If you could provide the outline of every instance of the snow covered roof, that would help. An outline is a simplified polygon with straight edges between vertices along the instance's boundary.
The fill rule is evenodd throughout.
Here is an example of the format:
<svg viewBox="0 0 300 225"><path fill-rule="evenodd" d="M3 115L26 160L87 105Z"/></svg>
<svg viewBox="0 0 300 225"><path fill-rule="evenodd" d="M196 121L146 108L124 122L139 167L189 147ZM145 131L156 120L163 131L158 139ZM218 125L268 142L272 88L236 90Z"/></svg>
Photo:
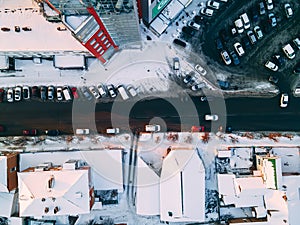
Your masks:
<svg viewBox="0 0 300 225"><path fill-rule="evenodd" d="M9 64L8 57L6 56L0 56L0 69L8 69L9 68Z"/></svg>
<svg viewBox="0 0 300 225"><path fill-rule="evenodd" d="M0 216L5 217L10 217L12 213L14 198L14 193L1 193L0 191L0 203L1 201L0 208Z"/></svg>
<svg viewBox="0 0 300 225"><path fill-rule="evenodd" d="M7 183L7 161L5 156L0 156L0 193L3 192L8 192Z"/></svg>
<svg viewBox="0 0 300 225"><path fill-rule="evenodd" d="M243 177L241 178L237 178L235 179L236 185L236 192L238 196L252 196L263 195L265 192L266 188L263 182L263 181L262 177Z"/></svg>
<svg viewBox="0 0 300 225"><path fill-rule="evenodd" d="M234 183L235 175L233 174L219 174L217 175L218 183L218 187L219 195L228 196L235 196L235 187Z"/></svg>
<svg viewBox="0 0 300 225"><path fill-rule="evenodd" d="M70 68L77 68L84 69L85 67L85 57L82 55L55 55L54 58L54 66L57 68L67 69Z"/></svg>
<svg viewBox="0 0 300 225"><path fill-rule="evenodd" d="M159 200L160 195L159 194L159 181L160 179L158 175L139 157L138 156L137 177L136 200L136 210L137 214L144 215L159 215L160 211Z"/></svg>
<svg viewBox="0 0 300 225"><path fill-rule="evenodd" d="M19 200L20 216L37 216L60 215L73 215L89 213L90 209L89 182L89 171L86 169L81 169L77 170L59 170L36 172L24 172L18 173L19 187Z"/></svg>
<svg viewBox="0 0 300 225"><path fill-rule="evenodd" d="M184 8L184 7L179 1L175 0L173 1L171 1L167 7L162 11L162 13L167 19L171 20L178 16L180 13Z"/></svg>
<svg viewBox="0 0 300 225"><path fill-rule="evenodd" d="M170 21L163 16L161 16L163 15L159 16L151 23L150 28L159 35L160 35L166 30L170 23Z"/></svg>
<svg viewBox="0 0 300 225"><path fill-rule="evenodd" d="M190 221L205 222L205 170L202 161L197 154L197 152L192 150L172 150L166 157L163 162L161 174L160 187L160 213L162 221L179 222Z"/></svg>

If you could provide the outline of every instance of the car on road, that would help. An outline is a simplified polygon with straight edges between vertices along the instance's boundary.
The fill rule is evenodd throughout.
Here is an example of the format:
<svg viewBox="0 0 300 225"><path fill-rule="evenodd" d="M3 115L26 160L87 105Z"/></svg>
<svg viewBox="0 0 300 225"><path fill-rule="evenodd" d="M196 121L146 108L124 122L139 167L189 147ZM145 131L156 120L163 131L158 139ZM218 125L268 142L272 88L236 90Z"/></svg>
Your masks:
<svg viewBox="0 0 300 225"><path fill-rule="evenodd" d="M300 49L300 38L296 38L292 40L294 41L293 42L295 46L299 51Z"/></svg>
<svg viewBox="0 0 300 225"><path fill-rule="evenodd" d="M258 40L262 39L263 38L263 34L261 28L259 26L255 26L254 28L254 32Z"/></svg>
<svg viewBox="0 0 300 225"><path fill-rule="evenodd" d="M27 86L23 86L22 90L23 88L23 99L27 100L30 99L30 94L31 92L29 87Z"/></svg>
<svg viewBox="0 0 300 225"><path fill-rule="evenodd" d="M254 45L257 41L255 36L253 32L251 31L253 30L249 30L247 33L247 35L252 45Z"/></svg>
<svg viewBox="0 0 300 225"><path fill-rule="evenodd" d="M206 114L205 116L205 120L208 121L217 121L218 119L218 115L214 114Z"/></svg>
<svg viewBox="0 0 300 225"><path fill-rule="evenodd" d="M60 131L56 129L52 129L54 130L45 130L45 134L49 136L58 136L60 133Z"/></svg>
<svg viewBox="0 0 300 225"><path fill-rule="evenodd" d="M197 64L196 64L194 68L195 68L195 69L200 75L204 76L208 73L207 72L201 65Z"/></svg>
<svg viewBox="0 0 300 225"><path fill-rule="evenodd" d="M201 89L205 87L207 85L203 82L201 82L197 84L192 86L191 89L192 91L196 91Z"/></svg>
<svg viewBox="0 0 300 225"><path fill-rule="evenodd" d="M294 59L295 57L295 52L291 45L290 44L286 44L282 49L286 56L290 59Z"/></svg>
<svg viewBox="0 0 300 225"><path fill-rule="evenodd" d="M9 88L7 91L7 101L9 102L13 102L14 100L14 93L12 88Z"/></svg>
<svg viewBox="0 0 300 225"><path fill-rule="evenodd" d="M293 11L290 4L289 3L285 3L284 6L285 11L286 15L287 18L291 18L293 15Z"/></svg>
<svg viewBox="0 0 300 225"><path fill-rule="evenodd" d="M187 25L192 28L196 30L199 30L201 26L197 23L192 21L189 21Z"/></svg>
<svg viewBox="0 0 300 225"><path fill-rule="evenodd" d="M276 76L269 76L268 80L270 80L268 81L274 84L277 84L279 80L280 79Z"/></svg>
<svg viewBox="0 0 300 225"><path fill-rule="evenodd" d="M81 129L77 128L75 131L75 134L78 135L86 135L90 133L90 130L88 129Z"/></svg>
<svg viewBox="0 0 300 225"><path fill-rule="evenodd" d="M78 99L79 97L79 95L76 87L72 87L71 90L72 94L74 99Z"/></svg>
<svg viewBox="0 0 300 225"><path fill-rule="evenodd" d="M105 85L101 83L97 85L97 88L99 93L101 97L105 97L107 94L105 87Z"/></svg>
<svg viewBox="0 0 300 225"><path fill-rule="evenodd" d="M47 88L45 86L41 86L40 89L40 96L41 100L45 101L47 98Z"/></svg>
<svg viewBox="0 0 300 225"><path fill-rule="evenodd" d="M259 11L260 15L264 15L266 11L265 12L265 7L263 2L260 2L259 5Z"/></svg>
<svg viewBox="0 0 300 225"><path fill-rule="evenodd" d="M212 17L211 16L213 15L214 11L212 9L206 8L202 8L200 11L200 13L206 16Z"/></svg>
<svg viewBox="0 0 300 225"><path fill-rule="evenodd" d="M265 67L271 70L276 72L278 70L278 66L274 63L272 61L268 60L265 64Z"/></svg>
<svg viewBox="0 0 300 225"><path fill-rule="evenodd" d="M224 51L221 51L221 56L226 65L230 65L231 63L232 62L228 53L226 50L222 50Z"/></svg>
<svg viewBox="0 0 300 225"><path fill-rule="evenodd" d="M280 103L280 107L282 108L286 108L288 105L289 97L287 93L283 93L281 94Z"/></svg>
<svg viewBox="0 0 300 225"><path fill-rule="evenodd" d="M48 100L54 100L54 96L55 90L54 86L49 86L48 89Z"/></svg>
<svg viewBox="0 0 300 225"><path fill-rule="evenodd" d="M272 0L265 0L266 6L267 6L267 10L272 10L274 8Z"/></svg>
<svg viewBox="0 0 300 225"><path fill-rule="evenodd" d="M117 95L117 91L116 93L115 88L112 84L108 84L110 85L107 85L107 89L109 94L111 98L115 98Z"/></svg>
<svg viewBox="0 0 300 225"><path fill-rule="evenodd" d="M160 129L160 125L150 124L145 126L145 131L148 132L159 132L161 128Z"/></svg>
<svg viewBox="0 0 300 225"><path fill-rule="evenodd" d="M237 55L234 51L231 51L230 53L231 57L233 60L233 64L235 65L239 65L240 63L240 61Z"/></svg>
<svg viewBox="0 0 300 225"><path fill-rule="evenodd" d="M274 13L270 13L268 14L269 22L273 28L274 27L277 25L277 21Z"/></svg>
<svg viewBox="0 0 300 225"><path fill-rule="evenodd" d="M0 88L0 103L4 102L3 101L5 92L3 88Z"/></svg>
<svg viewBox="0 0 300 225"><path fill-rule="evenodd" d="M244 26L242 20L243 19L238 18L240 19L235 20L235 22L234 23L237 30L239 34L243 33L244 31Z"/></svg>
<svg viewBox="0 0 300 225"><path fill-rule="evenodd" d="M19 86L17 86L14 90L14 100L16 101L20 101L21 100L22 92L22 88Z"/></svg>
<svg viewBox="0 0 300 225"><path fill-rule="evenodd" d="M131 85L128 85L127 88L128 93L133 97L137 96L137 92L135 88Z"/></svg>
<svg viewBox="0 0 300 225"><path fill-rule="evenodd" d="M63 99L62 91L62 87L57 87L56 89L56 93L57 99L58 101L62 101Z"/></svg>
<svg viewBox="0 0 300 225"><path fill-rule="evenodd" d="M213 9L219 9L220 5L220 3L216 1L210 0L208 0L207 3L207 7L209 7Z"/></svg>
<svg viewBox="0 0 300 225"><path fill-rule="evenodd" d="M92 95L90 93L87 88L88 87L82 87L81 89L83 94L88 101L89 99L89 101L93 99Z"/></svg>
<svg viewBox="0 0 300 225"><path fill-rule="evenodd" d="M239 56L243 56L245 53L245 52L242 46L239 42L237 42L233 45L236 51Z"/></svg>
<svg viewBox="0 0 300 225"><path fill-rule="evenodd" d="M89 89L90 93L91 92L95 99L99 99L101 96L97 91L95 87L94 86L90 86Z"/></svg>
<svg viewBox="0 0 300 225"><path fill-rule="evenodd" d="M26 130L22 130L24 131L22 132L24 136L36 136L37 134L37 129L24 129Z"/></svg>

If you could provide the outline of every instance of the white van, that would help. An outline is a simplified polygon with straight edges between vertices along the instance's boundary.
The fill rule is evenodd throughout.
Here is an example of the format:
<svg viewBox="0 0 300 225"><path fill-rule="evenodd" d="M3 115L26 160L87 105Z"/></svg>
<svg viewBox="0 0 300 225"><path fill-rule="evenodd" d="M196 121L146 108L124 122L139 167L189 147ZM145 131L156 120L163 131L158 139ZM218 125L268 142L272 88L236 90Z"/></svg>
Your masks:
<svg viewBox="0 0 300 225"><path fill-rule="evenodd" d="M129 97L126 91L124 86L123 85L119 85L117 89L121 96L123 100L125 100L129 99Z"/></svg>
<svg viewBox="0 0 300 225"><path fill-rule="evenodd" d="M240 17L242 20L244 25L244 29L249 29L250 27L250 21L247 15L247 13L243 13Z"/></svg>
<svg viewBox="0 0 300 225"><path fill-rule="evenodd" d="M64 86L63 89L63 94L66 101L70 101L72 99L71 96L70 91L68 86Z"/></svg>

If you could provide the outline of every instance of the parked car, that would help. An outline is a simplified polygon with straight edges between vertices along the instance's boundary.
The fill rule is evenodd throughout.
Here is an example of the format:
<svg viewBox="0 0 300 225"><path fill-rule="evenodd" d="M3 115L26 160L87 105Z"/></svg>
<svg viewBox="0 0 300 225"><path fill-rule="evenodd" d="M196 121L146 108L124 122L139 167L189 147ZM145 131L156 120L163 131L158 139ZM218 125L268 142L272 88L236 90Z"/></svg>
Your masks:
<svg viewBox="0 0 300 225"><path fill-rule="evenodd" d="M282 55L278 54L276 54L272 56L272 58L275 64L279 66L280 67L284 65L285 63L285 61Z"/></svg>
<svg viewBox="0 0 300 225"><path fill-rule="evenodd" d="M68 101L72 100L72 96L70 90L68 86L64 86L62 90L63 95L65 100Z"/></svg>
<svg viewBox="0 0 300 225"><path fill-rule="evenodd" d="M117 90L123 100L128 100L130 98L124 86L123 85L119 85L117 88Z"/></svg>
<svg viewBox="0 0 300 225"><path fill-rule="evenodd" d="M79 95L76 87L72 87L71 90L72 94L74 99L78 99L79 97Z"/></svg>
<svg viewBox="0 0 300 225"><path fill-rule="evenodd" d="M235 65L239 65L240 63L240 61L238 57L234 51L231 51L230 53L231 57L233 60L233 64Z"/></svg>
<svg viewBox="0 0 300 225"><path fill-rule="evenodd" d="M255 26L254 28L254 32L258 40L262 39L263 38L263 34L261 28L259 26Z"/></svg>
<svg viewBox="0 0 300 225"><path fill-rule="evenodd" d="M300 62L298 62L295 66L293 70L293 73L296 74L300 74Z"/></svg>
<svg viewBox="0 0 300 225"><path fill-rule="evenodd" d="M219 85L221 89L225 90L229 89L230 85L231 84L227 81L217 80L218 81L218 85Z"/></svg>
<svg viewBox="0 0 300 225"><path fill-rule="evenodd" d="M159 132L161 128L160 129L160 125L151 124L150 126L150 124L145 126L145 131L148 132Z"/></svg>
<svg viewBox="0 0 300 225"><path fill-rule="evenodd" d="M191 132L204 132L205 131L205 127L203 126L192 126L191 128Z"/></svg>
<svg viewBox="0 0 300 225"><path fill-rule="evenodd" d="M135 88L131 85L128 85L127 88L128 93L133 97L137 96L137 92Z"/></svg>
<svg viewBox="0 0 300 225"><path fill-rule="evenodd" d="M60 131L56 129L52 130L45 130L45 134L49 136L58 136L60 133Z"/></svg>
<svg viewBox="0 0 300 225"><path fill-rule="evenodd" d="M227 51L226 50L222 50L224 51L221 51L221 56L226 65L230 65L231 64L231 60L229 55Z"/></svg>
<svg viewBox="0 0 300 225"><path fill-rule="evenodd" d="M257 42L256 38L254 34L250 29L247 33L247 35L252 45L253 45Z"/></svg>
<svg viewBox="0 0 300 225"><path fill-rule="evenodd" d="M300 39L299 38L295 38L294 40L293 38L293 42L295 46L299 51L300 49Z"/></svg>
<svg viewBox="0 0 300 225"><path fill-rule="evenodd" d="M283 108L287 107L288 105L289 97L287 93L283 93L281 94L280 103L280 107Z"/></svg>
<svg viewBox="0 0 300 225"><path fill-rule="evenodd" d="M203 82L201 82L191 87L191 89L192 91L196 91L201 89L205 87L207 85Z"/></svg>
<svg viewBox="0 0 300 225"><path fill-rule="evenodd" d="M291 45L290 44L286 44L282 49L286 56L290 59L294 59L295 57L295 52Z"/></svg>
<svg viewBox="0 0 300 225"><path fill-rule="evenodd" d="M195 77L188 74L188 76L187 74L183 80L183 83L187 85L190 84L191 85L196 82L196 78Z"/></svg>
<svg viewBox="0 0 300 225"><path fill-rule="evenodd" d="M273 7L273 3L272 0L265 0L267 8L267 10L272 10L274 6Z"/></svg>
<svg viewBox="0 0 300 225"><path fill-rule="evenodd" d="M236 51L239 56L243 56L245 53L245 52L242 46L239 42L237 42L233 45Z"/></svg>
<svg viewBox="0 0 300 225"><path fill-rule="evenodd" d="M45 101L47 98L47 88L45 86L41 86L40 89L40 96L41 100Z"/></svg>
<svg viewBox="0 0 300 225"><path fill-rule="evenodd" d="M14 100L16 101L20 101L21 100L22 92L22 88L19 86L17 86L14 90Z"/></svg>
<svg viewBox="0 0 300 225"><path fill-rule="evenodd" d="M13 102L14 100L14 96L12 87L11 89L10 87L7 91L7 101L9 102Z"/></svg>
<svg viewBox="0 0 300 225"><path fill-rule="evenodd" d="M107 94L105 87L105 85L103 84L98 84L97 87L99 93L101 97L105 97Z"/></svg>
<svg viewBox="0 0 300 225"><path fill-rule="evenodd" d="M250 21L248 17L247 13L242 13L244 14L240 15L240 17L242 20L244 27L244 29L249 29L250 27Z"/></svg>
<svg viewBox="0 0 300 225"><path fill-rule="evenodd" d="M197 33L196 32L193 28L185 26L183 27L182 28L182 32L187 35L192 36L193 36Z"/></svg>
<svg viewBox="0 0 300 225"><path fill-rule="evenodd" d="M205 116L205 120L210 121L217 121L218 119L218 115L214 114L210 115L211 114L206 114Z"/></svg>
<svg viewBox="0 0 300 225"><path fill-rule="evenodd" d="M54 86L49 86L48 89L48 100L54 100L54 96L55 90Z"/></svg>
<svg viewBox="0 0 300 225"><path fill-rule="evenodd" d="M90 130L88 129L81 129L77 128L75 131L75 134L78 135L86 135L90 133Z"/></svg>
<svg viewBox="0 0 300 225"><path fill-rule="evenodd" d="M39 87L37 86L33 86L31 89L31 91L32 97L37 98L41 97L40 96L40 94Z"/></svg>
<svg viewBox="0 0 300 225"><path fill-rule="evenodd" d="M14 26L15 32L20 32L21 30L19 26Z"/></svg>
<svg viewBox="0 0 300 225"><path fill-rule="evenodd" d="M221 40L222 39L218 38L216 40L216 47L218 50L223 49L223 45Z"/></svg>
<svg viewBox="0 0 300 225"><path fill-rule="evenodd" d="M196 30L199 30L200 29L200 25L198 23L191 21L189 21L187 25L192 28Z"/></svg>
<svg viewBox="0 0 300 225"><path fill-rule="evenodd" d="M278 70L278 66L274 63L272 61L268 60L265 64L265 68L266 67L271 70L273 71L277 71Z"/></svg>
<svg viewBox="0 0 300 225"><path fill-rule="evenodd" d="M289 3L285 3L284 6L285 11L286 15L287 18L291 18L293 15L293 11L290 4Z"/></svg>
<svg viewBox="0 0 300 225"><path fill-rule="evenodd" d="M206 8L202 8L200 11L200 13L206 16L212 17L211 16L213 15L214 11L212 9Z"/></svg>
<svg viewBox="0 0 300 225"><path fill-rule="evenodd" d="M277 21L274 13L270 13L268 14L269 22L273 28L274 27L277 25Z"/></svg>
<svg viewBox="0 0 300 225"><path fill-rule="evenodd" d="M109 85L107 85L108 92L111 98L115 98L117 95L117 94L113 85L111 84Z"/></svg>
<svg viewBox="0 0 300 225"><path fill-rule="evenodd" d="M263 2L260 2L259 5L259 11L260 15L264 15L265 13L265 7Z"/></svg>
<svg viewBox="0 0 300 225"><path fill-rule="evenodd" d="M180 67L179 58L178 57L174 57L173 60L173 70L175 71L179 71Z"/></svg>
<svg viewBox="0 0 300 225"><path fill-rule="evenodd" d="M26 130L22 130L24 131L22 132L24 136L36 136L37 134L37 129L24 129Z"/></svg>
<svg viewBox="0 0 300 225"><path fill-rule="evenodd" d="M3 88L0 88L0 103L4 102L3 101L5 92Z"/></svg>
<svg viewBox="0 0 300 225"><path fill-rule="evenodd" d="M120 129L118 128L107 128L106 131L107 134L119 134L120 133Z"/></svg>
<svg viewBox="0 0 300 225"><path fill-rule="evenodd" d="M57 87L56 89L56 93L57 99L58 101L62 101L63 100L62 87Z"/></svg>
<svg viewBox="0 0 300 225"><path fill-rule="evenodd" d="M238 18L240 19L235 20L235 22L234 23L237 30L239 34L243 33L244 31L244 26L242 20L243 19Z"/></svg>
<svg viewBox="0 0 300 225"><path fill-rule="evenodd" d="M89 99L89 101L93 99L92 95L90 93L87 88L88 87L82 87L82 89L81 89L83 94L88 101Z"/></svg>
<svg viewBox="0 0 300 225"><path fill-rule="evenodd" d="M186 42L183 41L179 39L175 38L173 41L173 43L178 45L184 48L186 47Z"/></svg>
<svg viewBox="0 0 300 225"><path fill-rule="evenodd" d="M248 37L247 36L243 36L245 37L242 37L241 41L242 39L242 43L245 49L251 49L251 45Z"/></svg>
<svg viewBox="0 0 300 225"><path fill-rule="evenodd" d="M200 75L204 76L208 73L207 72L203 67L198 64L196 64L194 68L195 68L195 69Z"/></svg>
<svg viewBox="0 0 300 225"><path fill-rule="evenodd" d="M277 76L269 76L269 79L268 77L269 82L274 83L272 84L277 84L279 80Z"/></svg>
<svg viewBox="0 0 300 225"><path fill-rule="evenodd" d="M222 29L219 31L219 35L225 44L227 42L231 39L230 38L228 32L224 29Z"/></svg>
<svg viewBox="0 0 300 225"><path fill-rule="evenodd" d="M215 9L219 9L220 5L220 3L212 0L208 0L207 3L207 7L209 7Z"/></svg>
<svg viewBox="0 0 300 225"><path fill-rule="evenodd" d="M89 89L90 93L91 92L95 99L99 99L101 96L97 91L95 87L94 86L90 86Z"/></svg>
<svg viewBox="0 0 300 225"><path fill-rule="evenodd" d="M30 94L31 92L29 87L27 86L23 86L22 90L23 88L23 99L27 100L30 99Z"/></svg>

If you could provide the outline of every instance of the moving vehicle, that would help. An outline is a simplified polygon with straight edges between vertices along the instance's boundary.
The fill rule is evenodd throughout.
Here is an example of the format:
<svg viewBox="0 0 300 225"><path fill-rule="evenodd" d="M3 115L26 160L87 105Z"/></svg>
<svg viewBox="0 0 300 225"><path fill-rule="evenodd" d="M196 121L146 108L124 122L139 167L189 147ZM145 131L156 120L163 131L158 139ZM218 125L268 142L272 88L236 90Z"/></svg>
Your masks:
<svg viewBox="0 0 300 225"><path fill-rule="evenodd" d="M295 54L294 50L290 44L286 44L282 49L283 51L289 59L293 59L295 58Z"/></svg>
<svg viewBox="0 0 300 225"><path fill-rule="evenodd" d="M123 85L119 85L117 88L117 89L123 100L128 100L129 98L129 97L124 86Z"/></svg>
<svg viewBox="0 0 300 225"><path fill-rule="evenodd" d="M24 129L26 130L22 130L24 131L22 132L24 136L36 136L37 134L37 129Z"/></svg>
<svg viewBox="0 0 300 225"><path fill-rule="evenodd" d="M263 34L261 28L259 26L255 26L254 28L254 32L258 40L262 39L263 38Z"/></svg>
<svg viewBox="0 0 300 225"><path fill-rule="evenodd" d="M214 114L210 115L211 114L207 114L206 116L205 114L205 120L210 121L217 121L218 119L218 115Z"/></svg>
<svg viewBox="0 0 300 225"><path fill-rule="evenodd" d="M200 29L200 25L199 24L192 21L189 21L187 25L192 28L196 30L199 30Z"/></svg>
<svg viewBox="0 0 300 225"><path fill-rule="evenodd" d="M90 133L90 130L88 129L81 129L77 128L75 131L75 134L78 135L86 135Z"/></svg>
<svg viewBox="0 0 300 225"><path fill-rule="evenodd" d="M194 69L195 67L195 69L200 75L204 76L208 73L207 72L203 67L198 64L196 65L195 65Z"/></svg>
<svg viewBox="0 0 300 225"><path fill-rule="evenodd" d="M22 88L19 86L17 86L14 90L14 100L16 101L20 101L21 100L22 92Z"/></svg>
<svg viewBox="0 0 300 225"><path fill-rule="evenodd" d="M111 98L115 98L117 95L117 94L113 85L111 84L109 85L107 85L108 92Z"/></svg>
<svg viewBox="0 0 300 225"><path fill-rule="evenodd" d="M243 56L245 53L244 49L243 49L241 44L238 42L237 42L233 45L236 51L239 56Z"/></svg>
<svg viewBox="0 0 300 225"><path fill-rule="evenodd" d="M240 17L242 20L244 25L244 29L249 29L250 27L250 21L248 17L247 13L243 13Z"/></svg>
<svg viewBox="0 0 300 225"><path fill-rule="evenodd" d="M288 105L289 97L287 93L283 93L282 95L281 93L280 104L281 109L282 108L286 108Z"/></svg>
<svg viewBox="0 0 300 225"><path fill-rule="evenodd" d="M230 65L231 64L231 60L229 55L227 51L226 50L222 50L224 51L221 51L221 56L226 65Z"/></svg>
<svg viewBox="0 0 300 225"><path fill-rule="evenodd" d="M285 11L286 15L287 18L291 18L293 15L293 11L290 4L289 3L285 3L284 6Z"/></svg>
<svg viewBox="0 0 300 225"><path fill-rule="evenodd" d="M48 100L53 100L54 98L55 88L53 86L49 86L48 89Z"/></svg>
<svg viewBox="0 0 300 225"><path fill-rule="evenodd" d="M160 125L151 124L150 126L150 124L145 126L145 131L148 132L159 132L160 130Z"/></svg>
<svg viewBox="0 0 300 225"><path fill-rule="evenodd" d="M10 102L10 103L14 101L13 93L13 89L11 88L10 87L7 91L7 101Z"/></svg>
<svg viewBox="0 0 300 225"><path fill-rule="evenodd" d="M202 8L200 11L200 13L206 16L212 17L211 16L213 15L214 11L211 9L206 8Z"/></svg>
<svg viewBox="0 0 300 225"><path fill-rule="evenodd" d="M274 63L273 62L268 60L265 64L265 68L266 67L271 70L273 71L277 71L278 70L278 66Z"/></svg>
<svg viewBox="0 0 300 225"><path fill-rule="evenodd" d="M27 86L23 86L23 99L27 100L30 99L30 88Z"/></svg>
<svg viewBox="0 0 300 225"><path fill-rule="evenodd" d="M174 58L173 59L173 70L178 71L180 68L179 59L180 58L176 57Z"/></svg>
<svg viewBox="0 0 300 225"><path fill-rule="evenodd" d="M215 9L219 9L220 5L220 3L212 0L208 0L207 3L207 7L209 7Z"/></svg>
<svg viewBox="0 0 300 225"><path fill-rule="evenodd" d="M107 128L106 131L107 134L116 134L120 133L120 129L118 128Z"/></svg>
<svg viewBox="0 0 300 225"><path fill-rule="evenodd" d="M89 90L95 98L96 99L98 99L102 96L95 90L97 89L93 86L91 86L90 85Z"/></svg>
<svg viewBox="0 0 300 225"><path fill-rule="evenodd" d="M63 100L62 91L62 87L57 87L56 89L56 93L57 99L58 101L62 101Z"/></svg>

